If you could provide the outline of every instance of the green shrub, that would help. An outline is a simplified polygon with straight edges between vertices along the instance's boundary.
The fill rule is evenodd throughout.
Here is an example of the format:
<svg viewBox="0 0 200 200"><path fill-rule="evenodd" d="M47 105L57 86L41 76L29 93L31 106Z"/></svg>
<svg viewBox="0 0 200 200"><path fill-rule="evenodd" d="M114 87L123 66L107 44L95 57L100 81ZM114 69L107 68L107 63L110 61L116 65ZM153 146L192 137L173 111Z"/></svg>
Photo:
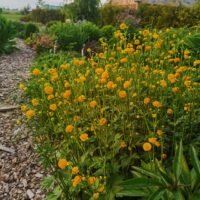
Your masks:
<svg viewBox="0 0 200 200"><path fill-rule="evenodd" d="M25 36L26 25L25 24L20 22L12 21L11 24L15 34L15 37L24 38Z"/></svg>
<svg viewBox="0 0 200 200"><path fill-rule="evenodd" d="M127 8L116 6L114 6L109 4L104 6L101 9L102 25L113 25L115 26L117 22L117 18L120 13L124 12Z"/></svg>
<svg viewBox="0 0 200 200"><path fill-rule="evenodd" d="M84 43L87 41L93 40L97 40L100 38L101 34L100 30L96 25L87 22L87 23L78 24L70 23L57 23L51 26L48 30L50 34L56 38L60 49L65 50L69 50L69 49L78 51L80 52L82 48Z"/></svg>
<svg viewBox="0 0 200 200"><path fill-rule="evenodd" d="M105 26L104 26L101 28L102 36L107 39L108 39L108 40L112 38L114 33L116 30L117 29L113 26L111 25L107 25Z"/></svg>
<svg viewBox="0 0 200 200"><path fill-rule="evenodd" d="M166 5L155 5L141 4L137 13L137 18L138 16L141 20L140 24L142 27L149 26L156 28L175 27L180 27L185 26L190 27L199 24L200 20L200 10L198 6L196 7L178 7Z"/></svg>
<svg viewBox="0 0 200 200"><path fill-rule="evenodd" d="M84 22L86 23L82 23L81 26L82 31L87 35L87 40L98 40L101 36L101 32L99 28L94 24L90 22Z"/></svg>
<svg viewBox="0 0 200 200"><path fill-rule="evenodd" d="M39 22L43 24L46 24L51 21L60 21L64 22L65 18L64 14L62 14L60 10L49 10L37 8L37 9L32 10L31 15L31 17L32 21Z"/></svg>
<svg viewBox="0 0 200 200"><path fill-rule="evenodd" d="M8 22L4 17L0 16L0 55L4 53L11 53L14 49L15 42L12 40L14 37L14 31L12 27L11 22Z"/></svg>
<svg viewBox="0 0 200 200"><path fill-rule="evenodd" d="M157 160L148 164L144 163L142 168L137 167L133 167L134 171L132 171L135 177L135 178L127 180L118 185L119 191L117 196L120 196L144 197L144 199L177 199L181 200L185 199L198 200L200 196L200 184L199 186L200 178L200 161L198 157L197 152L193 146L191 145L190 158L186 160L183 153L183 146L181 141L179 145L175 150L175 155L173 161L169 167L165 167L162 162ZM191 159L192 168L190 165L190 160Z"/></svg>
<svg viewBox="0 0 200 200"><path fill-rule="evenodd" d="M39 30L37 26L34 24L30 23L26 25L25 32L25 38L27 38L31 36L33 34L39 32Z"/></svg>

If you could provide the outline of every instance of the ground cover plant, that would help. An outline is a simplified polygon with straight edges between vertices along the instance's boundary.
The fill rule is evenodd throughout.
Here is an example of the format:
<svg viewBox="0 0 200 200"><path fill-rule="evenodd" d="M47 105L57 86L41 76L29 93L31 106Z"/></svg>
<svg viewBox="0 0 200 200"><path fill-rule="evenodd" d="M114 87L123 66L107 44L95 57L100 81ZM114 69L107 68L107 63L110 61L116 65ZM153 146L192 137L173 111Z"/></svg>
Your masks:
<svg viewBox="0 0 200 200"><path fill-rule="evenodd" d="M64 56L44 59L34 65L31 71L31 78L25 85L21 84L20 88L25 92L27 103L20 107L27 119L28 124L33 127L37 149L44 167L51 171L51 175L43 181L43 186L50 190L47 199L92 200L97 199L120 199L119 195L123 188L120 184L123 180L131 177L132 167L141 167L145 162L147 166L157 162L169 169L175 154L175 146L182 139L181 150L187 158L189 154L189 144L198 147L200 143L199 129L200 125L199 93L200 89L199 76L200 57L194 41L198 39L198 31L184 28L180 29L152 30L145 29L140 31L131 38L128 34L126 24L121 24L119 29L114 32L112 45L108 45L105 41L101 39L101 52L93 55L90 48L86 50L92 55L88 58L80 57L68 58ZM165 174L165 178L170 179L172 174ZM188 158L190 168L192 162ZM200 161L196 161L198 166Z"/></svg>

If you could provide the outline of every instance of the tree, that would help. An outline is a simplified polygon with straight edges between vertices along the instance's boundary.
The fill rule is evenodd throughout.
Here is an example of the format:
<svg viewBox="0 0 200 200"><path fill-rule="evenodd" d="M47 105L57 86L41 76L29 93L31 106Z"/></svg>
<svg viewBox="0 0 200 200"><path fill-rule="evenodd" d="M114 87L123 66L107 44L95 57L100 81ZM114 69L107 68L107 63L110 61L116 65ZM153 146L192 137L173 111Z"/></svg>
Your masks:
<svg viewBox="0 0 200 200"><path fill-rule="evenodd" d="M100 4L100 0L75 0L75 4L77 4L78 12L77 11L78 15L78 18L82 20L86 20L96 22L98 20L99 16L99 10Z"/></svg>
<svg viewBox="0 0 200 200"><path fill-rule="evenodd" d="M38 0L37 4L37 8L43 8L45 4L45 1L43 0Z"/></svg>
<svg viewBox="0 0 200 200"><path fill-rule="evenodd" d="M74 0L74 2L65 5L65 12L68 18L70 16L71 19L84 20L90 21L93 22L97 22L99 18L99 14L100 2L102 1L98 0Z"/></svg>
<svg viewBox="0 0 200 200"><path fill-rule="evenodd" d="M30 13L31 8L29 4L23 8L20 12L22 15L26 15Z"/></svg>

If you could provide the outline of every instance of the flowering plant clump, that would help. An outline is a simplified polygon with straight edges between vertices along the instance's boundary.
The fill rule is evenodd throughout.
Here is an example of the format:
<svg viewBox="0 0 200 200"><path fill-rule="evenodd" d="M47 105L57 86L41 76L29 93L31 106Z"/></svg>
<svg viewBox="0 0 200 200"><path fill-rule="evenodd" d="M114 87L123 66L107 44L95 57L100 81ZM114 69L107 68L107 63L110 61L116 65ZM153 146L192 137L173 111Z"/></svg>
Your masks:
<svg viewBox="0 0 200 200"><path fill-rule="evenodd" d="M141 161L150 162L156 158L162 161L173 155L171 148L180 138L186 143L195 141L198 137L198 129L199 123L196 119L199 114L199 99L197 95L200 89L200 84L196 80L200 65L196 55L184 46L184 41L180 41L180 37L173 28L163 31L151 30L142 30L129 41L126 32L127 26L123 23L114 34L115 44L109 45L102 41L102 47L103 51L90 58L75 58L57 67L47 65L35 67L31 70L32 75L24 90L30 99L28 105L22 105L22 111L26 114L28 122L35 128L35 137L40 155L45 166L52 170L52 174L55 180L54 185L56 189L55 195L62 199L114 199L117 182L129 175L132 166L139 166Z"/></svg>

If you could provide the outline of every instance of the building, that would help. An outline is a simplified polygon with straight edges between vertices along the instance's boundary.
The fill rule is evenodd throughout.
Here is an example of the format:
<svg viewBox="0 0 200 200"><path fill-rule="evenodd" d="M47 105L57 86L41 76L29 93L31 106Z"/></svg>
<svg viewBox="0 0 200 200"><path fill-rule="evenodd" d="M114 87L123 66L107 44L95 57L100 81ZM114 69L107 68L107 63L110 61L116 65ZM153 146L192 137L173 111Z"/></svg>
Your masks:
<svg viewBox="0 0 200 200"><path fill-rule="evenodd" d="M137 0L109 0L108 3L110 3L112 5L119 6L128 7L132 9L137 9L138 5L139 4L135 1Z"/></svg>

